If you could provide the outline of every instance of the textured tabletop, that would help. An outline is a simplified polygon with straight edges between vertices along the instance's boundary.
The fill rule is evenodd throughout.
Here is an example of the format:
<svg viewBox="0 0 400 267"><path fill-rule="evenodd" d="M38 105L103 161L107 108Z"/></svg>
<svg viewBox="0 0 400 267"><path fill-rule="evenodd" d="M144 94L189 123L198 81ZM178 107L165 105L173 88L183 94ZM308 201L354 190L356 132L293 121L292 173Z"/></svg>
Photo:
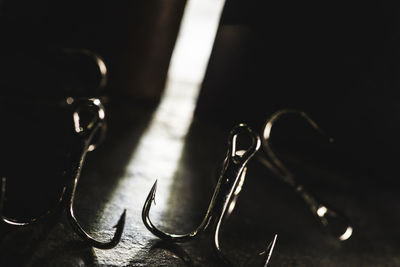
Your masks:
<svg viewBox="0 0 400 267"><path fill-rule="evenodd" d="M227 148L226 136L221 129L194 118L187 134L174 121L160 117L154 109L123 105L112 106L108 109L109 129L107 138L103 145L89 155L83 169L76 204L76 214L86 229L99 239L109 238L113 233L112 228L123 209L127 209L126 225L121 242L111 250L100 250L86 246L72 230L64 213L32 226L15 229L11 228L2 229L2 236L0 246L1 266L89 266L96 265L119 266L220 266L220 262L213 252L211 234L207 231L197 239L186 243L174 245L164 243L150 233L142 223L141 212L146 197L153 183L158 179L156 203L150 214L153 221L157 226L171 232L184 233L193 229L200 223L209 203L223 157ZM271 266L397 266L400 262L397 241L400 235L396 227L400 218L395 210L400 200L397 188L375 184L362 175L345 170L336 170L303 158L292 157L291 162L312 174L314 178L309 180L310 187L317 195L349 216L354 226L354 234L348 241L339 242L322 230L299 197L286 185L274 178L272 174L255 160L249 164L246 181L234 212L222 227L221 246L227 256L239 266L260 266L259 253L263 251L276 232L278 239L271 260Z"/></svg>

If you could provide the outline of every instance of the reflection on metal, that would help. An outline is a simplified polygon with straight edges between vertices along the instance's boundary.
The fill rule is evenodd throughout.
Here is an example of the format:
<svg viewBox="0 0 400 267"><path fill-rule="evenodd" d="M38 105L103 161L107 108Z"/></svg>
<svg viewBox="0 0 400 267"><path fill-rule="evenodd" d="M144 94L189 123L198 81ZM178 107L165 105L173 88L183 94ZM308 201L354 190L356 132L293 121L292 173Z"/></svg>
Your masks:
<svg viewBox="0 0 400 267"><path fill-rule="evenodd" d="M227 216L231 214L236 206L237 200L242 189L246 176L247 171L247 167L245 167L242 172L240 179L236 188L232 196L232 200L231 201L228 209L226 214ZM238 153L235 154L239 155Z"/></svg>
<svg viewBox="0 0 400 267"><path fill-rule="evenodd" d="M74 98L72 97L67 97L66 102L69 106L70 105L74 102Z"/></svg>
<svg viewBox="0 0 400 267"><path fill-rule="evenodd" d="M59 200L59 204L65 203L69 220L76 233L87 243L91 246L102 249L108 249L117 245L121 238L125 222L125 217L126 211L123 212L116 226L116 230L112 240L105 242L98 241L93 238L81 227L74 214L74 204L75 194L83 165L87 152L89 152L89 147L95 148L102 140L104 136L105 127L104 116L104 109L101 103L98 99L86 99L77 101L68 101L77 104L73 113L73 120L76 133L76 138L78 149L74 150L73 154L75 158L72 163L70 184L65 185L63 189L62 194ZM4 176L1 180L0 211L2 223L15 226L24 226L34 223L50 214L54 210L49 210L43 216L25 221L20 221L8 218L3 215L3 210L6 192L6 179ZM86 124L81 121L81 113L86 113L90 114L91 119Z"/></svg>
<svg viewBox="0 0 400 267"><path fill-rule="evenodd" d="M80 118L77 112L75 112L74 111L73 116L75 131L76 133L80 133L82 130L80 126Z"/></svg>
<svg viewBox="0 0 400 267"><path fill-rule="evenodd" d="M255 154L259 149L261 144L259 136L251 130L248 126L241 124L233 129L230 134L228 141L228 152L219 178L207 211L200 225L192 232L185 234L172 234L159 230L151 221L149 217L149 213L156 194L157 180L154 184L145 202L142 213L142 219L148 230L161 239L174 242L183 242L191 240L204 231L209 227L212 227L214 239L214 247L220 257L225 263L230 264L229 260L223 255L220 245L219 238L220 228L223 221L226 217L229 207L235 197L234 192L240 192L237 188L241 186L240 181L243 176L243 172L248 162ZM236 145L237 138L243 134L251 138L252 142L250 146L246 149L244 153L237 153L236 149Z"/></svg>
<svg viewBox="0 0 400 267"><path fill-rule="evenodd" d="M96 61L98 65L100 73L101 73L103 78L101 82L100 83L101 85L106 84L106 80L107 70L106 66L103 60L98 56L96 56Z"/></svg>
<svg viewBox="0 0 400 267"><path fill-rule="evenodd" d="M94 247L102 249L109 249L115 247L120 241L124 227L126 214L126 210L124 210L118 222L115 226L116 230L112 239L108 242L104 242L96 240L92 237L81 227L74 214L74 203L75 195L83 164L87 153L90 148L94 149L102 140L98 138L100 132L100 136L104 136L105 127L104 116L105 114L104 109L99 99L90 99L88 100L84 100L85 104L78 105L77 109L74 113L74 117L75 129L82 129L78 134L78 142L80 142L81 151L76 154L76 159L73 164L72 173L73 180L72 183L66 186L68 198L67 202L68 204L68 213L67 211L68 218L74 230L85 242ZM80 115L81 107L84 107L85 112L91 112L93 115L89 123L85 125L81 124ZM79 117L75 120L75 116Z"/></svg>
<svg viewBox="0 0 400 267"><path fill-rule="evenodd" d="M260 255L265 254L266 254L266 258L265 262L264 267L267 267L268 264L272 255L276 242L277 238L277 234L276 233L273 239L267 247L266 251L261 253L260 254Z"/></svg>
<svg viewBox="0 0 400 267"><path fill-rule="evenodd" d="M317 214L319 217L323 217L326 213L328 210L325 206L320 206L317 210Z"/></svg>
<svg viewBox="0 0 400 267"><path fill-rule="evenodd" d="M346 230L344 234L339 237L340 240L343 241L344 241L350 238L352 234L353 230L353 229L350 225Z"/></svg>
<svg viewBox="0 0 400 267"><path fill-rule="evenodd" d="M303 185L298 184L293 173L288 170L273 151L270 144L271 138L271 131L275 122L283 116L292 115L296 115L306 120L312 127L314 129L323 134L324 134L317 124L304 112L295 110L285 109L275 113L266 121L263 133L262 143L264 152L263 156L258 157L259 161L274 173L278 177L293 188L302 198L309 207L311 211L320 224L338 239L342 241L347 240L352 234L352 227L350 226L350 222L346 216L342 215L338 212L317 200L312 194L305 189ZM329 138L329 142L333 142L333 138Z"/></svg>

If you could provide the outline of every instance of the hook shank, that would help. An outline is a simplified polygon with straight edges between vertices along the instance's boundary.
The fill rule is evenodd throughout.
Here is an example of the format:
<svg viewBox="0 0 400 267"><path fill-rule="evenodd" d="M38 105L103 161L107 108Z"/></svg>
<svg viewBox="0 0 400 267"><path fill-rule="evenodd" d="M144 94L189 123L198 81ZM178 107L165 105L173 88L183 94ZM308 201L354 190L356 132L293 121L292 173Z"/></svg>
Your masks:
<svg viewBox="0 0 400 267"><path fill-rule="evenodd" d="M87 243L91 246L102 249L110 249L116 246L119 242L121 238L125 223L126 215L126 208L123 212L114 228L116 228L113 238L109 241L103 242L96 240L83 229L77 220L74 213L74 201L77 187L81 173L82 167L87 154L91 150L89 149L93 144L93 140L99 131L104 131L104 116L100 115L104 113L103 108L97 99L90 99L88 104L94 106L96 109L96 115L92 122L88 124L86 129L79 125L80 121L79 119L74 121L76 129L83 129L77 132L82 147L80 153L77 153L78 157L73 166L72 171L72 177L74 178L68 187L68 208L67 213L69 221L75 232ZM80 115L77 111L74 114Z"/></svg>

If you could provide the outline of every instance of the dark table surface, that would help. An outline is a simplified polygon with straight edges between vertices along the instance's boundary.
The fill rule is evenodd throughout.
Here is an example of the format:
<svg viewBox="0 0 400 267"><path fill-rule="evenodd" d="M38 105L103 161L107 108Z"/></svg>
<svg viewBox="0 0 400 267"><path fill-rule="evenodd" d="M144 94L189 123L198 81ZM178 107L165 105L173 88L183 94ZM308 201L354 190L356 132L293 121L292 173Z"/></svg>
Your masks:
<svg viewBox="0 0 400 267"><path fill-rule="evenodd" d="M0 243L0 266L90 266L94 265L115 266L217 266L221 265L212 248L212 237L207 231L196 240L174 246L163 243L149 232L142 223L141 212L146 197L154 181L158 179L156 203L151 212L151 218L156 225L171 232L184 233L193 229L199 224L204 215L211 197L221 162L227 148L225 132L213 125L195 118L187 132L172 120L161 116L153 108L117 104L108 109L109 130L106 142L96 150L90 153L84 166L75 206L77 216L87 230L100 240L112 237L114 225L123 209L127 209L126 225L121 242L111 250L100 250L86 246L72 230L63 212L33 226L18 228L3 228ZM230 259L239 266L260 266L260 258L257 254L262 252L277 232L278 238L271 260L270 266L400 266L398 241L400 233L397 226L400 218L397 208L400 198L397 187L378 183L367 174L344 168L333 168L305 157L291 155L290 161L312 175L308 183L312 191L336 208L349 216L354 226L353 236L345 242L340 242L322 230L299 197L286 185L256 161L249 163L246 181L234 212L223 227L221 236L222 248Z"/></svg>

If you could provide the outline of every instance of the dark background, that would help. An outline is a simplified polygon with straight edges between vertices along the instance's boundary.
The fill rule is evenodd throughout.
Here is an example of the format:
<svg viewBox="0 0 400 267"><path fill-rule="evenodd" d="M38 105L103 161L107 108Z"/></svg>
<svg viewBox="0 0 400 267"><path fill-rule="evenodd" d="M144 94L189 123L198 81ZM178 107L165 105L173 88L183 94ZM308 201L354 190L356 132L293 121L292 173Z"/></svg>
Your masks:
<svg viewBox="0 0 400 267"><path fill-rule="evenodd" d="M32 88L30 94L37 95L44 91L44 94L56 94L63 90L63 84L59 85L60 75L74 75L74 70L62 70L57 73L57 69L62 67L67 59L57 65L54 58L63 48L88 49L104 58L109 70L109 87L108 94L118 94L133 95L137 98L157 98L164 85L165 77L185 2L184 0L170 1L133 1L125 3L116 3L107 0L97 1L49 1L42 0L34 2L26 1L2 1L0 10L1 44L3 56L3 65L8 64L18 65L20 72L20 79L7 80L8 74L17 75L6 71L2 71L2 81L7 83L4 87L13 87L17 90L28 91L27 87ZM37 77L33 84L28 84L32 80L27 78ZM6 88L1 90L9 93Z"/></svg>
<svg viewBox="0 0 400 267"><path fill-rule="evenodd" d="M44 212L58 196L62 186L63 171L68 165L68 156L74 146L73 137L72 110L61 104L68 97L99 97L108 105L110 99L115 100L113 106L118 107L122 101L128 106L134 103L147 108L153 108L158 101L164 86L169 61L176 37L185 1L141 1L118 3L111 1L0 1L0 100L2 107L1 118L4 131L1 133L3 152L1 165L5 176L14 178L8 179L8 192L7 197L13 205L8 206L7 211L14 215L17 210L25 217ZM100 75L94 60L78 51L87 50L101 56L107 67L107 87L99 87ZM30 199L29 203L24 203L23 199ZM18 188L19 183L25 185Z"/></svg>
<svg viewBox="0 0 400 267"><path fill-rule="evenodd" d="M349 155L351 161L358 163L376 174L380 179L393 182L398 180L395 174L398 159L396 155L400 144L398 137L400 133L399 118L399 28L398 8L393 4L386 2L370 4L351 1L344 4L334 3L273 3L262 5L256 1L232 1L227 2L197 109L197 114L228 128L238 121L245 121L259 129L271 113L283 108L294 108L306 111L321 127L329 135L335 138L337 145L342 147L342 156Z"/></svg>
<svg viewBox="0 0 400 267"><path fill-rule="evenodd" d="M253 222L260 217L276 218L267 228L284 234L273 266L341 266L336 259L343 258L351 267L368 263L372 266L384 263L395 265L398 244L396 207L400 201L398 197L397 152L400 148L398 60L399 40L399 10L395 4L383 2L376 4L350 2L344 3L263 3L256 1L227 0L198 102L186 149L201 150L218 140L223 151L226 139L221 139L236 123L245 122L259 132L268 116L281 108L294 108L306 111L328 135L335 138L335 144L328 147L300 122L293 121L284 127L276 138L294 145L282 149L293 153L291 164L309 174L302 175L312 188L348 213L360 230L348 246L341 247L323 238L320 245L320 235L308 234L315 225L304 227L281 209L301 218L303 210L293 212L290 205L297 201L288 189L272 181L267 192L261 191L258 179L252 182L258 193L273 197L272 207L268 206L269 214L259 214L257 198L249 193L242 198L253 197L241 210L252 210L256 215L243 219L254 235L259 235ZM123 150L121 154L108 147L96 158L105 165L110 163L101 156L112 150L119 160L112 161L113 167L123 165L129 154L122 145L118 146L119 139L138 125L139 136L161 96L165 83L168 66L185 4L185 0L157 1L132 1L125 3L110 1L16 1L2 0L0 5L0 88L2 107L1 118L3 125L14 131L1 134L3 150L1 169L7 174L17 173L8 193L10 215L15 207L28 217L46 210L48 199L54 200L62 184L50 172L60 176L68 153L72 124L66 119L70 114L51 105L37 103L37 98L46 99L45 103L53 103L68 96L97 96L102 98L110 113L110 144ZM63 48L88 49L100 55L108 66L108 85L104 88L97 88L98 75L84 58L72 58ZM191 163L192 151L185 151L184 161L190 162L187 172L201 171L204 158ZM27 257L25 251L18 252L3 241L1 248L3 254ZM212 141L201 139L198 131L216 138ZM66 140L56 153L52 147L61 139ZM209 259L198 257L198 265L207 266ZM31 199L30 203L18 203L20 196ZM22 190L16 186L25 181L27 186ZM44 162L52 168L41 171ZM192 201L203 203L203 195ZM236 242L229 245L235 255ZM267 172L258 166L254 172ZM108 191L98 185L99 192ZM234 240L242 241L239 233ZM36 129L47 129L44 134ZM221 157L212 154L211 159ZM192 254L197 250L188 248Z"/></svg>

